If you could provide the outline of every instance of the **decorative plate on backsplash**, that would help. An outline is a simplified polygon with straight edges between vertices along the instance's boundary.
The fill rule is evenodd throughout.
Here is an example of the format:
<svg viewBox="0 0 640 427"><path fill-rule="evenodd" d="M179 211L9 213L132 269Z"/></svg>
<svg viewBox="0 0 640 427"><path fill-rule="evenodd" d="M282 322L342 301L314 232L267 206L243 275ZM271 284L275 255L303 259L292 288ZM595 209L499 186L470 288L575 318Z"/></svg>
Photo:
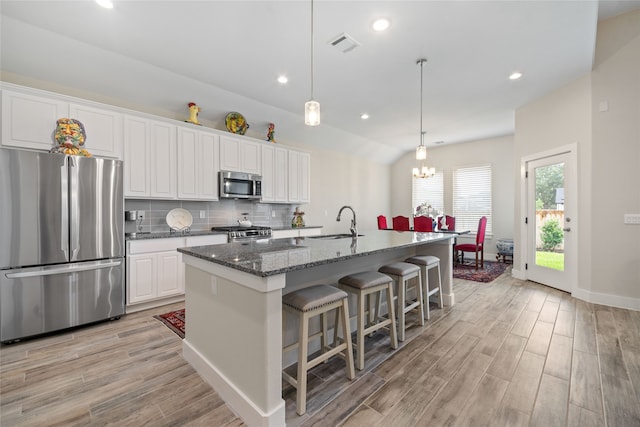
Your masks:
<svg viewBox="0 0 640 427"><path fill-rule="evenodd" d="M184 230L190 228L193 222L193 218L190 212L182 208L175 208L168 213L166 217L166 221L170 228L177 231Z"/></svg>

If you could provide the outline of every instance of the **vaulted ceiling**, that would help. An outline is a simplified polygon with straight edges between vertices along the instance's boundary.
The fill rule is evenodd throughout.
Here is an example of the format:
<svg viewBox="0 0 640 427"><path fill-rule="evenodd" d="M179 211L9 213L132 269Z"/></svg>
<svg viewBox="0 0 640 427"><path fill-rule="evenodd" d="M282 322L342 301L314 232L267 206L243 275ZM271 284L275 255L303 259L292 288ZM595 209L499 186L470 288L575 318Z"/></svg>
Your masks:
<svg viewBox="0 0 640 427"><path fill-rule="evenodd" d="M314 96L321 104L321 125L314 129L303 125L303 105L311 97L311 66L310 1L151 1L113 0L115 7L108 11L90 0L78 1L1 1L2 71L9 76L19 76L119 100L141 109L173 112L176 118L187 114L186 103L195 101L201 108L200 118L204 123L223 129L226 112L239 111L252 126L247 134L264 139L268 122L275 122L277 140L296 141L361 155L386 163L415 148L419 141L420 113L420 70L415 61L424 57L424 125L428 147L440 140L447 144L513 133L515 109L591 71L598 19L639 7L639 1L342 1L316 0L314 4ZM346 54L330 43L345 32L360 44ZM373 31L370 24L378 17L390 18L391 27L382 33ZM507 78L515 70L524 76L514 82ZM285 74L290 81L283 86L275 80ZM368 121L360 118L362 112L370 115Z"/></svg>

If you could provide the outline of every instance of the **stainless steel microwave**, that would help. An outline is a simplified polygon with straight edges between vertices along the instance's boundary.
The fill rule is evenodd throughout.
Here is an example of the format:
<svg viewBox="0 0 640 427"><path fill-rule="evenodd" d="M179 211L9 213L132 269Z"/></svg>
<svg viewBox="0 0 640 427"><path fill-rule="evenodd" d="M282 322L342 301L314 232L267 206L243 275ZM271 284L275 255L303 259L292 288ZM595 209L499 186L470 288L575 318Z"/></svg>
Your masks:
<svg viewBox="0 0 640 427"><path fill-rule="evenodd" d="M219 171L219 198L248 199L260 199L262 192L262 177L258 175L246 173L227 171Z"/></svg>

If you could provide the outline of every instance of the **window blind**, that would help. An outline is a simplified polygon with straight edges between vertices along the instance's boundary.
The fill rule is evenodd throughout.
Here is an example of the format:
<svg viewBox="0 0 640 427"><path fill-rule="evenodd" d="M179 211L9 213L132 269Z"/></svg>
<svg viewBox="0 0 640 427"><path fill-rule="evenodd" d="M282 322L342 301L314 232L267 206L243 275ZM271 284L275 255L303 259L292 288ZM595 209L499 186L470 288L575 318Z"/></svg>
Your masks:
<svg viewBox="0 0 640 427"><path fill-rule="evenodd" d="M434 176L427 178L413 178L412 204L413 212L411 213L415 214L416 207L422 203L426 203L431 205L434 210L441 212L444 210L444 203L443 172L439 170Z"/></svg>
<svg viewBox="0 0 640 427"><path fill-rule="evenodd" d="M487 217L486 235L492 236L492 169L490 164L478 166L455 168L453 172L453 215L456 219L456 229L467 229L474 233L477 231L479 219L483 216Z"/></svg>

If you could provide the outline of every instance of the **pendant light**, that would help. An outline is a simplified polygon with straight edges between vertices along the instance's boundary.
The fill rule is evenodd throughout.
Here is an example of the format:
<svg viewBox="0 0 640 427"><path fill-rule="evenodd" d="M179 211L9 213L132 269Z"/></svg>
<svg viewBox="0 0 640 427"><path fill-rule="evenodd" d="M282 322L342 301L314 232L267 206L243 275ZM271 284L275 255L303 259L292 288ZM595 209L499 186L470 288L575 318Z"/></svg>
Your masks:
<svg viewBox="0 0 640 427"><path fill-rule="evenodd" d="M416 159L424 161L427 156L426 147L424 144L424 137L426 133L423 129L423 64L428 61L423 58L417 60L416 64L420 66L420 143L416 150ZM427 178L435 175L435 169L425 166L423 161L422 168L413 168L413 176L417 178Z"/></svg>
<svg viewBox="0 0 640 427"><path fill-rule="evenodd" d="M314 100L314 29L313 10L314 12L313 4L313 0L311 0L311 99L305 103L305 125L312 126L318 126L320 123L320 103Z"/></svg>

